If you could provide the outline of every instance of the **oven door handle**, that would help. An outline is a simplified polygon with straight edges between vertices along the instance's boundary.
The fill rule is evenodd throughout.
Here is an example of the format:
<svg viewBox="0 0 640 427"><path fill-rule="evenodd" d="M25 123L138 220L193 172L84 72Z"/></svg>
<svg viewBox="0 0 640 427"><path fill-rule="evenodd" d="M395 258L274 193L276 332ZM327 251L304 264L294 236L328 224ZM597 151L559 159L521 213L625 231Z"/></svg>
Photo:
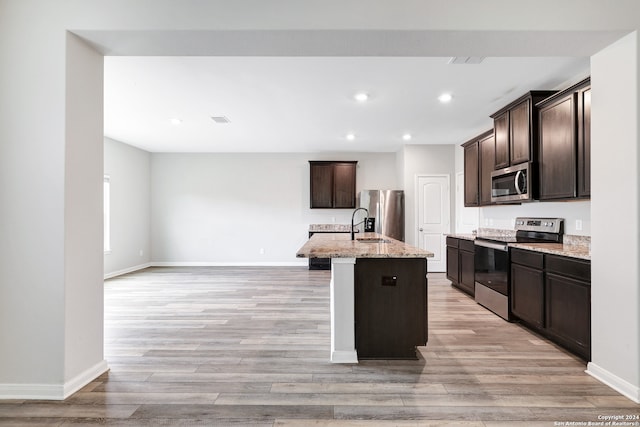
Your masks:
<svg viewBox="0 0 640 427"><path fill-rule="evenodd" d="M475 240L474 243L475 245L507 252L508 250L508 246L507 244L503 244L490 242L479 240Z"/></svg>

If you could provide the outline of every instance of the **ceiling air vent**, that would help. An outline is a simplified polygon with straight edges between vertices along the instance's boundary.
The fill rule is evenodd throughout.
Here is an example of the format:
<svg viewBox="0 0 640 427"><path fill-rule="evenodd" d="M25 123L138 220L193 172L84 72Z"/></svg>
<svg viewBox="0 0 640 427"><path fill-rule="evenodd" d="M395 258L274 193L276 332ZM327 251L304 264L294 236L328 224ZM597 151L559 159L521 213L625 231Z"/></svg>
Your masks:
<svg viewBox="0 0 640 427"><path fill-rule="evenodd" d="M230 123L230 120L225 116L213 116L211 117L214 122L222 124L223 123Z"/></svg>
<svg viewBox="0 0 640 427"><path fill-rule="evenodd" d="M478 64L482 63L485 58L483 57L451 57L448 63L451 64Z"/></svg>

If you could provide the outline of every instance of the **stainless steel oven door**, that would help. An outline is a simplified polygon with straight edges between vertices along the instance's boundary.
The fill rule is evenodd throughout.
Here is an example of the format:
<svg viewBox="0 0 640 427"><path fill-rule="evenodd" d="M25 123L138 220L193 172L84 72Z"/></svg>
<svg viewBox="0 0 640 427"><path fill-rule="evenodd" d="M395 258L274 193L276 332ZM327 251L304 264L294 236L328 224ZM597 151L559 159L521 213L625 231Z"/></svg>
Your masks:
<svg viewBox="0 0 640 427"><path fill-rule="evenodd" d="M509 296L509 255L507 243L497 243L480 240L475 240L475 282L503 295Z"/></svg>
<svg viewBox="0 0 640 427"><path fill-rule="evenodd" d="M475 245L475 298L476 302L492 311L508 321L511 319L510 300L509 295L510 291L509 278L509 255L507 243L498 243L476 240Z"/></svg>
<svg viewBox="0 0 640 427"><path fill-rule="evenodd" d="M495 203L505 202L524 201L532 199L531 186L531 172L529 163L525 163L511 167L498 170L491 173L491 201Z"/></svg>

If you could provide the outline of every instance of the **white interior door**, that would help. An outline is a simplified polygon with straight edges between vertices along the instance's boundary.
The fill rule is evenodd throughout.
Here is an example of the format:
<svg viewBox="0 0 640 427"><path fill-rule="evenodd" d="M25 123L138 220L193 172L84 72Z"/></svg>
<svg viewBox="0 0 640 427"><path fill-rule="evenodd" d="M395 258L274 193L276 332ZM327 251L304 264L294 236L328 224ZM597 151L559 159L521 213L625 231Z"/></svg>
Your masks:
<svg viewBox="0 0 640 427"><path fill-rule="evenodd" d="M419 247L434 253L434 257L428 259L428 272L446 272L446 241L445 234L450 232L450 175L424 175L417 178L417 198L418 203L417 216L418 237Z"/></svg>

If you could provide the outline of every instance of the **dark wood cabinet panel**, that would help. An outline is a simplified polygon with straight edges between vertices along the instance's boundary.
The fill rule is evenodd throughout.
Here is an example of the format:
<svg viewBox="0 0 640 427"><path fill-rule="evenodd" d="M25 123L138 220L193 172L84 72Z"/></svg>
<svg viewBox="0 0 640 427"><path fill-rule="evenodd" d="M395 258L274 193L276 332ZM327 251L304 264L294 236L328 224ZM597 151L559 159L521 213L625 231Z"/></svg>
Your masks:
<svg viewBox="0 0 640 427"><path fill-rule="evenodd" d="M464 205L467 207L478 206L479 202L479 148L477 140L469 143L464 144Z"/></svg>
<svg viewBox="0 0 640 427"><path fill-rule="evenodd" d="M576 196L576 126L575 122L576 112L575 94L570 94L540 109L540 139L539 172L540 185L539 190L539 196L541 200L571 198Z"/></svg>
<svg viewBox="0 0 640 427"><path fill-rule="evenodd" d="M427 259L356 259L354 275L355 279L355 339L358 358L383 358L416 359L416 346L426 345L427 339Z"/></svg>
<svg viewBox="0 0 640 427"><path fill-rule="evenodd" d="M532 160L530 155L531 145L531 113L530 100L526 99L510 109L509 115L510 129L510 141L509 149L511 165L522 163Z"/></svg>
<svg viewBox="0 0 640 427"><path fill-rule="evenodd" d="M578 92L578 176L577 180L578 188L578 197L590 197L590 184L591 180L590 175L591 168L590 167L591 162L590 158L591 124L591 89L590 86Z"/></svg>
<svg viewBox="0 0 640 427"><path fill-rule="evenodd" d="M539 149L539 166L540 200L561 200L590 197L590 126L591 104L590 79L588 78L576 84L537 104L539 121L540 144Z"/></svg>
<svg viewBox="0 0 640 427"><path fill-rule="evenodd" d="M310 166L310 179L311 185L310 189L311 199L311 208L329 208L333 207L333 165L330 163L312 163Z"/></svg>
<svg viewBox="0 0 640 427"><path fill-rule="evenodd" d="M475 283L474 242L470 240L447 237L447 245L446 249L447 263L446 276L452 283L452 285L473 296L475 295Z"/></svg>
<svg viewBox="0 0 640 427"><path fill-rule="evenodd" d="M511 251L511 262L514 263L524 265L533 268L537 269L542 270L544 265L544 256L542 253L512 248Z"/></svg>
<svg viewBox="0 0 640 427"><path fill-rule="evenodd" d="M467 207L482 206L491 204L491 173L494 169L495 155L494 130L490 130L462 144L464 151L464 205Z"/></svg>
<svg viewBox="0 0 640 427"><path fill-rule="evenodd" d="M553 273L547 273L545 280L546 304L546 332L551 335L562 345L589 360L591 351L590 284Z"/></svg>
<svg viewBox="0 0 640 427"><path fill-rule="evenodd" d="M555 255L546 255L545 260L545 271L558 274L586 282L590 282L591 274L591 263L587 261Z"/></svg>
<svg viewBox="0 0 640 427"><path fill-rule="evenodd" d="M529 324L538 328L544 327L544 278L543 271L522 265L511 263L511 303L512 313L517 317Z"/></svg>
<svg viewBox="0 0 640 427"><path fill-rule="evenodd" d="M556 93L556 91L543 91L538 90L528 92L490 116L494 119L495 155L495 168L498 169L526 162L537 162L538 126L538 116L537 103Z"/></svg>
<svg viewBox="0 0 640 427"><path fill-rule="evenodd" d="M491 199L491 173L495 168L495 141L493 133L492 131L491 133L479 141L479 162L480 166L479 205L484 206L492 204Z"/></svg>
<svg viewBox="0 0 640 427"><path fill-rule="evenodd" d="M509 151L509 112L507 111L499 115L494 118L494 130L495 152L495 158L494 167L497 169L508 167L510 158Z"/></svg>
<svg viewBox="0 0 640 427"><path fill-rule="evenodd" d="M457 247L447 246L446 250L447 258L447 262L446 275L449 280L456 284L460 282L459 275L459 268L458 255L459 251Z"/></svg>
<svg viewBox="0 0 640 427"><path fill-rule="evenodd" d="M334 177L333 208L355 208L356 190L356 163L334 163Z"/></svg>
<svg viewBox="0 0 640 427"><path fill-rule="evenodd" d="M460 278L459 283L460 287L464 289L468 294L475 295L474 265L474 252L459 250L459 258Z"/></svg>
<svg viewBox="0 0 640 427"><path fill-rule="evenodd" d="M590 262L585 260L512 248L511 253L511 293L510 297L512 314L530 327L553 341L585 359L590 361L591 349L590 335L591 333Z"/></svg>
<svg viewBox="0 0 640 427"><path fill-rule="evenodd" d="M356 175L357 161L310 161L310 208L355 208L356 200Z"/></svg>

